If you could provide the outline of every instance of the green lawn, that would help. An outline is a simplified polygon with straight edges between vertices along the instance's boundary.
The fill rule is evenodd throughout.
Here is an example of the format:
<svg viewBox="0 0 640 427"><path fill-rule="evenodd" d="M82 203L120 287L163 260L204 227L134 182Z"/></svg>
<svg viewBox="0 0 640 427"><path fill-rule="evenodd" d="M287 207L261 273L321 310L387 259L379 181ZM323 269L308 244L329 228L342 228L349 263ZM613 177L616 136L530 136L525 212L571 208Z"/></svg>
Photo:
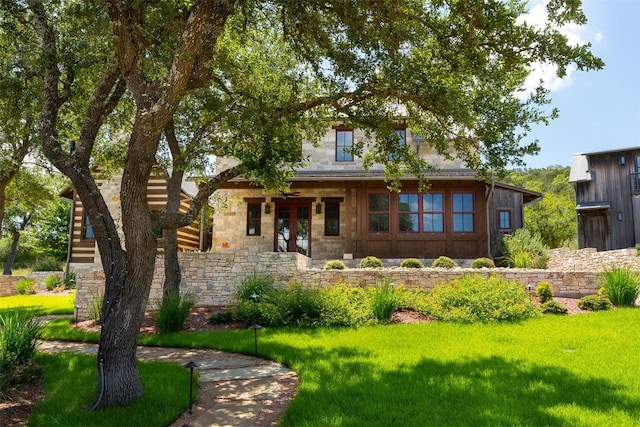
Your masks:
<svg viewBox="0 0 640 427"><path fill-rule="evenodd" d="M0 313L6 310L22 307L29 309L37 310L43 314L74 314L75 290L68 293L59 295L41 295L37 294L29 295L17 295L5 297L0 297Z"/></svg>
<svg viewBox="0 0 640 427"><path fill-rule="evenodd" d="M640 309L618 309L612 311L571 316L547 316L513 324L463 324L441 323L374 326L352 329L263 329L259 331L259 354L292 367L300 375L301 383L297 396L285 413L282 424L286 426L400 426L521 425L608 426L639 425L640 415ZM254 350L253 330L170 334L143 338L146 343L222 349L252 354Z"/></svg>

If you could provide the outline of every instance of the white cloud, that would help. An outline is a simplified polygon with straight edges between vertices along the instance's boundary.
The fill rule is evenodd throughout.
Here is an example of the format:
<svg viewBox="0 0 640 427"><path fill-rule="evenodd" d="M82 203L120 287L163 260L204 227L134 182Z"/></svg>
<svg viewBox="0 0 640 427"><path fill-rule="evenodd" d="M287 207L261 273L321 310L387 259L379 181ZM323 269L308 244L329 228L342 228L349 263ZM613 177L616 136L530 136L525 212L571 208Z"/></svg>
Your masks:
<svg viewBox="0 0 640 427"><path fill-rule="evenodd" d="M531 71L524 84L524 90L521 94L522 98L527 97L542 80L546 88L553 92L561 90L572 85L574 81L573 75L577 68L571 66L566 69L566 75L560 79L557 75L557 67L550 64L537 63L532 66ZM566 36L570 45L583 45L591 41L602 41L602 33L590 32L586 26L571 23L557 29ZM518 19L519 23L525 22L535 27L542 28L547 25L547 17L546 6L550 0L532 0L529 4L529 11Z"/></svg>

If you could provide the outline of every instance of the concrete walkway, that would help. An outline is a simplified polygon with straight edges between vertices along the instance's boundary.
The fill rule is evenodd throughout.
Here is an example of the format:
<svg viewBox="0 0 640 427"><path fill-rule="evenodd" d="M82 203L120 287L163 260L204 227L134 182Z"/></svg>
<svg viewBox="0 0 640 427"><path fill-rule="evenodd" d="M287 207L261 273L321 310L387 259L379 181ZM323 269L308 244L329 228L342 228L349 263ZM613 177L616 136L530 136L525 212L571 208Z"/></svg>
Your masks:
<svg viewBox="0 0 640 427"><path fill-rule="evenodd" d="M193 414L186 413L171 425L196 427L215 426L239 426L246 427L273 423L282 409L283 399L288 403L297 385L297 376L293 371L279 364L266 360L244 355L214 350L201 350L139 346L136 354L141 359L173 362L183 364L193 361L200 366L194 370L198 374L201 385L198 402L193 404ZM60 341L41 341L37 350L48 353L73 352L87 354L97 354L97 344L80 343ZM263 411L271 413L271 417L260 416Z"/></svg>

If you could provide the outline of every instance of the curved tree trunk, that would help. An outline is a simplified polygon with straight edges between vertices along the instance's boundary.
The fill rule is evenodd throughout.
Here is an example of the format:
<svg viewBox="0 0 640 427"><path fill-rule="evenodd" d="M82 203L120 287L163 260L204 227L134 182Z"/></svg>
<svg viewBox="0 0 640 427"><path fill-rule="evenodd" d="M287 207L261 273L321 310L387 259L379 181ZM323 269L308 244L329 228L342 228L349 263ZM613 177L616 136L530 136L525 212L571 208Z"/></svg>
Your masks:
<svg viewBox="0 0 640 427"><path fill-rule="evenodd" d="M12 239L11 248L4 266L3 275L12 275L12 267L16 257L17 253L18 245L19 245L20 233L18 229L12 229Z"/></svg>
<svg viewBox="0 0 640 427"><path fill-rule="evenodd" d="M178 258L178 236L176 228L168 228L163 230L164 267L164 271L163 298L164 300L179 293L182 278L180 266Z"/></svg>

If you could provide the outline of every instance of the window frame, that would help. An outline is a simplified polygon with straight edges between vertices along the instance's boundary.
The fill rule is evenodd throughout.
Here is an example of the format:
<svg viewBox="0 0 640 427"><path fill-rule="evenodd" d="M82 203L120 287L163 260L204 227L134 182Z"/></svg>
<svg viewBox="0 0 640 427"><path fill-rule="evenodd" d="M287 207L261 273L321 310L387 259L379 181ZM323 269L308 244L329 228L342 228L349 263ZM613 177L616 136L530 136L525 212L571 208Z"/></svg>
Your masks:
<svg viewBox="0 0 640 427"><path fill-rule="evenodd" d="M398 205L398 233L411 234L419 234L421 231L421 226L420 222L421 216L421 198L419 193L401 193L397 195ZM401 218L403 215L409 217L415 217L416 219L415 225L417 226L417 229L407 230L402 230L401 228L402 222ZM411 201L408 200L409 210L401 210L401 198L404 196L408 197L415 196L416 200L416 210L411 210ZM411 221L412 226L414 221Z"/></svg>
<svg viewBox="0 0 640 427"><path fill-rule="evenodd" d="M476 225L475 221L476 217L476 211L475 196L474 192L459 191L451 193L451 208L452 230L453 233L464 234L462 233L471 234L476 232ZM471 205L472 210L465 210L465 201L463 197L467 195L471 196ZM462 196L462 210L456 210L456 202L455 200L456 196ZM462 218L462 230L456 230L456 217L459 216ZM467 217L471 217L472 230L467 230L465 226Z"/></svg>
<svg viewBox="0 0 640 427"><path fill-rule="evenodd" d="M513 221L512 214L511 210L507 209L500 209L497 211L498 217L498 229L501 231L509 231L513 230ZM507 217L508 227L504 227L503 224L503 214L507 214Z"/></svg>
<svg viewBox="0 0 640 427"><path fill-rule="evenodd" d="M350 128L336 128L335 131L335 161L338 163L347 163L354 162L354 156L352 151L354 144L354 130ZM339 133L349 134L351 135L350 146L348 147L344 144L339 146ZM339 157L340 152L346 158L340 159ZM349 148L351 152L346 152L345 148Z"/></svg>
<svg viewBox="0 0 640 427"><path fill-rule="evenodd" d="M252 202L248 201L247 203L246 224L246 228L245 232L247 237L256 237L261 236L261 230L262 208L262 202ZM251 234L250 232L252 224L254 227L255 233ZM257 216L251 218L252 210L254 215L257 213Z"/></svg>
<svg viewBox="0 0 640 427"><path fill-rule="evenodd" d="M95 240L95 232L93 231L93 227L91 223L89 215L85 212L84 211L83 216L81 228L81 239L84 240ZM90 236L88 235L88 231L90 231Z"/></svg>
<svg viewBox="0 0 640 427"><path fill-rule="evenodd" d="M331 237L336 237L340 236L340 202L330 202L328 201L324 203L324 236ZM330 231L328 227L329 223L337 221L337 231L335 234L328 232ZM337 215L330 215L334 213Z"/></svg>
<svg viewBox="0 0 640 427"><path fill-rule="evenodd" d="M446 224L445 217L446 213L445 202L445 194L442 190L437 192L432 192L422 193L422 197L420 199L421 205L421 218L420 224L422 233L429 234L444 234L446 229ZM438 231L424 231L424 215L430 215L432 216L439 215L442 221L442 230ZM436 195L440 196L442 209L441 211L427 211L424 207L424 196L434 196Z"/></svg>
<svg viewBox="0 0 640 427"><path fill-rule="evenodd" d="M367 194L367 232L370 234L390 234L391 207L390 193L378 192L371 192ZM371 211L371 196L387 196L387 210ZM386 230L372 230L371 227L372 224L371 217L373 215L379 216L381 218L386 214Z"/></svg>

